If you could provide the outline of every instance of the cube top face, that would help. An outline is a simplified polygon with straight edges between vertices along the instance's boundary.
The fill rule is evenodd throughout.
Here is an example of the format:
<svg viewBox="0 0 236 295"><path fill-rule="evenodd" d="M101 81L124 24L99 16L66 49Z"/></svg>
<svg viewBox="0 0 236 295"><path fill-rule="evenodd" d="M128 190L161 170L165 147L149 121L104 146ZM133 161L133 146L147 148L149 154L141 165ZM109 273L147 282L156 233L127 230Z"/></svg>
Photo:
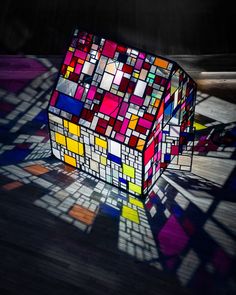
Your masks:
<svg viewBox="0 0 236 295"><path fill-rule="evenodd" d="M53 154L58 158L78 168L129 192L136 195L140 195L148 191L160 174L181 151L178 140L181 136L180 131L174 138L174 146L165 145L165 156L162 152L163 137L168 133L168 125L178 125L182 132L188 133L193 123L194 89L194 83L186 73L173 62L117 43L88 33L75 30L72 40L63 62L56 85L51 97L48 112ZM191 93L193 98L186 103ZM182 108L183 112L174 110Z"/></svg>

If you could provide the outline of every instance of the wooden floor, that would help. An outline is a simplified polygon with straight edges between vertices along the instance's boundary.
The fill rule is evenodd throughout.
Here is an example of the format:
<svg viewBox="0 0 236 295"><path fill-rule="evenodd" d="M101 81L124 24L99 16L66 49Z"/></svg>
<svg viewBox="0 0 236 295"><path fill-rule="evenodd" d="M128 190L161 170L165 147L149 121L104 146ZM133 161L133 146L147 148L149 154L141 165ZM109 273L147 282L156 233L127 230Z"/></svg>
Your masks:
<svg viewBox="0 0 236 295"><path fill-rule="evenodd" d="M193 77L199 85L195 119L197 128L194 152L193 167L191 173L167 171L158 181L154 189L155 197L144 202L119 191L115 188L67 166L51 156L46 117L46 109L61 57L28 57L0 56L0 143L0 294L177 294L236 294L235 270L236 244L235 168L236 68L234 56L176 56L175 58ZM126 205L136 212L134 217L124 217L123 210Z"/></svg>

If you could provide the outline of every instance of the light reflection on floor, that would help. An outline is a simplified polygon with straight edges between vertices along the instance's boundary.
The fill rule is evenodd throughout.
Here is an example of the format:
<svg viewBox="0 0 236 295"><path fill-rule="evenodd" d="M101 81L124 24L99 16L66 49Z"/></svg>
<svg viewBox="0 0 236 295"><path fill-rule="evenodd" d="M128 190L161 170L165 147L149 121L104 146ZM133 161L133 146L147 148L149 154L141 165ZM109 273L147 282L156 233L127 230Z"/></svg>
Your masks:
<svg viewBox="0 0 236 295"><path fill-rule="evenodd" d="M113 218L117 218L119 222L119 231L118 248L122 251L124 251L142 261L150 261L158 258L158 254L151 230L149 225L143 203L138 199L123 192L97 179L63 164L54 159L47 162L42 160L7 166L1 168L1 174L8 178L13 178L12 182L3 185L3 189L8 190L13 190L30 183L41 187L48 192L34 202L38 206L47 210L52 214L75 226L82 231L88 233L92 230L93 223L96 222L96 218L97 214L105 214Z"/></svg>
<svg viewBox="0 0 236 295"><path fill-rule="evenodd" d="M220 284L229 284L235 260L236 221L234 196L235 164L235 123L227 120L218 106L217 121L213 114L207 115L207 109L211 111L212 98L217 104L217 100L204 93L198 93L198 106L204 101L204 114L200 113L201 108L197 106L196 124L197 130L194 164L192 173L168 171L160 178L150 194L144 202L84 173L66 165L51 157L46 118L46 109L56 70L48 60L29 57L28 64L38 63L39 74L24 78L28 81L13 90L8 82L0 80L1 111L0 116L1 129L0 164L0 185L1 193L5 192L15 194L19 191L25 191L27 187L33 188L35 195L34 204L42 209L74 226L86 234L92 233L98 215L104 215L117 221L118 229L113 229L118 237L117 249L130 255L139 261L146 263L166 272L175 274L183 285L198 287L201 281L215 279ZM210 169L210 165L214 166L214 171ZM206 103L210 98L210 105ZM208 165L208 170L204 163Z"/></svg>

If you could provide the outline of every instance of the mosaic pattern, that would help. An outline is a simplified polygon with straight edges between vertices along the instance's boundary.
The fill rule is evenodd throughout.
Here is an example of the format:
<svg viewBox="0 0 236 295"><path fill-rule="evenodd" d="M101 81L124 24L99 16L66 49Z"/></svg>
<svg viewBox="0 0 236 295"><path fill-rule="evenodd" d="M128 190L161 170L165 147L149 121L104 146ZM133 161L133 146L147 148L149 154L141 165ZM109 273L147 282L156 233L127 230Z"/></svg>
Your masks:
<svg viewBox="0 0 236 295"><path fill-rule="evenodd" d="M61 69L57 84L52 94L48 111L53 154L58 158L105 181L136 195L143 195L147 193L160 175L167 167L171 168L188 170L191 165L192 147L187 145L193 142L193 116L196 85L190 77L174 63L162 58L145 53L87 33L76 30L70 46Z"/></svg>
<svg viewBox="0 0 236 295"><path fill-rule="evenodd" d="M0 80L1 109L0 114L1 133L0 154L0 196L3 222L5 215L10 214L17 225L19 219L15 216L18 206L28 208L35 204L35 210L44 213L49 223L57 229L62 221L72 228L76 238L76 243L84 242L85 234L89 234L92 244L107 243L107 251L115 251L129 259L131 255L135 260L163 271L165 275L176 277L184 285L200 294L210 293L215 294L234 293L236 224L235 183L235 123L230 120L234 113L234 107L226 102L214 97L214 110L219 109L217 115L211 112L212 98L205 93L198 93L195 126L197 130L195 141L195 152L192 173L186 172L165 171L153 187L144 202L137 198L69 165L64 164L52 157L48 135L46 109L57 70L52 65L49 60L26 56L22 62L14 60L14 69L24 68L18 74L18 82L22 78L26 65L34 63L38 73L20 87L6 85L6 79ZM212 180L202 172L208 171L220 159L215 167L217 177ZM108 224L112 243L109 243L101 223ZM7 236L13 245L15 237L6 225ZM231 110L232 116L222 116L226 107ZM174 136L170 123L166 128L170 137ZM5 208L3 200L8 200L9 204ZM228 170L225 170L222 164L227 164ZM199 155L204 155L201 163ZM156 270L156 275L160 277L160 272ZM5 58L1 65L7 64ZM55 246L57 252L60 243ZM22 214L20 220L26 219ZM210 102L208 109L205 103ZM228 164L232 163L231 170ZM38 234L35 232L32 239ZM53 125L58 126L54 120Z"/></svg>
<svg viewBox="0 0 236 295"><path fill-rule="evenodd" d="M51 150L47 124L47 114L46 110L48 106L48 102L50 95L56 76L57 70L48 59L42 58L37 58L33 56L27 57L18 56L6 59L6 57L0 57L1 74L0 81L0 96L1 100L0 117L0 165L15 164L24 160L47 158L51 155ZM11 74L10 79L6 79L5 74L7 78L10 72Z"/></svg>
<svg viewBox="0 0 236 295"><path fill-rule="evenodd" d="M214 285L217 290L223 281L222 273L225 278L234 268L232 259L235 255L235 229L233 225L235 221L235 216L229 209L232 203L228 204L222 200L222 186L191 173L182 172L166 172L160 177L145 201L145 208L149 213L149 220L159 252L160 260L164 269L176 274L178 278L183 285L194 285L198 291L202 289L197 283L204 281L212 282L208 285ZM205 249L207 253L202 254L202 248L203 244L208 246ZM232 196L233 192L224 188L223 191ZM225 209L228 215L227 219L227 227L224 213ZM230 228L226 229L229 224L231 224ZM224 210L222 205L224 202Z"/></svg>
<svg viewBox="0 0 236 295"><path fill-rule="evenodd" d="M0 169L1 180L0 187L4 192L11 192L30 186L34 187L35 194L37 197L33 204L39 207L45 209L50 213L60 218L66 222L74 226L85 233L90 233L97 218L101 214L115 220L116 226L113 227L118 229L118 249L136 258L141 261L150 261L158 259L159 256L146 214L143 202L112 186L72 167L68 166L53 159L47 159L47 162L43 160L38 160L21 163L18 165L6 165ZM159 263L155 267L162 269Z"/></svg>
<svg viewBox="0 0 236 295"><path fill-rule="evenodd" d="M228 102L216 97L212 97L205 93L198 91L198 94L196 102L196 112L194 126L196 130L194 145L194 154L196 155L212 157L216 157L224 159L235 159L236 157L235 150L236 152L236 146L235 142L236 134L236 129L235 118L236 108L234 104ZM213 106L216 113L212 113ZM225 115L227 112L227 118Z"/></svg>
<svg viewBox="0 0 236 295"><path fill-rule="evenodd" d="M231 274L234 266L235 248L235 215L233 209L236 205L232 202L216 201L222 193L221 186L191 173L181 172L163 173L144 202L96 178L74 168L50 158L43 160L26 161L17 165L6 165L0 168L1 179L0 184L0 189L3 194L8 193L16 194L28 189L34 190L34 194L27 198L38 207L48 211L49 213L74 226L84 233L92 235L94 230L97 235L99 229L96 224L102 216L114 221L111 230L117 234L117 249L133 257L139 261L145 263L165 272L175 274L183 285L198 287L204 278L211 282L211 276L216 276L219 284L224 283L225 276ZM207 192L209 198L204 198Z"/></svg>

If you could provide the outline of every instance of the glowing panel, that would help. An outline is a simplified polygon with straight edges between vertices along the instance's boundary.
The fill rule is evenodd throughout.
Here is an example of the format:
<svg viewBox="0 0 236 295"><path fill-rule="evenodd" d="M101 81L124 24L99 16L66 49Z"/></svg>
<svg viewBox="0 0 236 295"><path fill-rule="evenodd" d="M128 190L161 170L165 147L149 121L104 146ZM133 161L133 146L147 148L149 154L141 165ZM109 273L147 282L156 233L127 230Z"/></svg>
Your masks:
<svg viewBox="0 0 236 295"><path fill-rule="evenodd" d="M61 135L61 134L56 132L55 135L55 139L57 143L62 145L66 145L65 136Z"/></svg>
<svg viewBox="0 0 236 295"><path fill-rule="evenodd" d="M133 178L135 177L135 169L132 167L128 165L124 164L123 165L123 172L124 174Z"/></svg>
<svg viewBox="0 0 236 295"><path fill-rule="evenodd" d="M69 122L69 132L73 134L78 135L78 125L77 125L73 123Z"/></svg>
<svg viewBox="0 0 236 295"><path fill-rule="evenodd" d="M109 143L109 152L114 155L118 157L122 156L121 155L121 144L118 143L114 141L110 140Z"/></svg>
<svg viewBox="0 0 236 295"><path fill-rule="evenodd" d="M95 139L95 144L102 147L103 148L107 149L107 142L104 140L97 137Z"/></svg>
<svg viewBox="0 0 236 295"><path fill-rule="evenodd" d="M76 162L75 158L72 157L65 154L64 157L64 161L69 164L73 166L76 166Z"/></svg>
<svg viewBox="0 0 236 295"><path fill-rule="evenodd" d="M196 84L178 64L165 58L123 45L113 41L81 31L75 30L74 34L60 70L56 85L53 90L48 109L49 126L53 153L57 158L61 160L134 195L146 195L166 168L186 171L190 170L194 137L193 121L196 93ZM138 223L138 218L131 208L123 207L123 215L128 219ZM142 206L131 198L130 203L137 207ZM199 130L204 127L194 124Z"/></svg>
<svg viewBox="0 0 236 295"><path fill-rule="evenodd" d="M79 148L78 141L74 140L70 138L68 138L66 139L67 143L67 146L68 150L77 154L79 153Z"/></svg>
<svg viewBox="0 0 236 295"><path fill-rule="evenodd" d="M141 194L141 186L135 184L131 182L129 182L129 189L134 192L138 194Z"/></svg>

